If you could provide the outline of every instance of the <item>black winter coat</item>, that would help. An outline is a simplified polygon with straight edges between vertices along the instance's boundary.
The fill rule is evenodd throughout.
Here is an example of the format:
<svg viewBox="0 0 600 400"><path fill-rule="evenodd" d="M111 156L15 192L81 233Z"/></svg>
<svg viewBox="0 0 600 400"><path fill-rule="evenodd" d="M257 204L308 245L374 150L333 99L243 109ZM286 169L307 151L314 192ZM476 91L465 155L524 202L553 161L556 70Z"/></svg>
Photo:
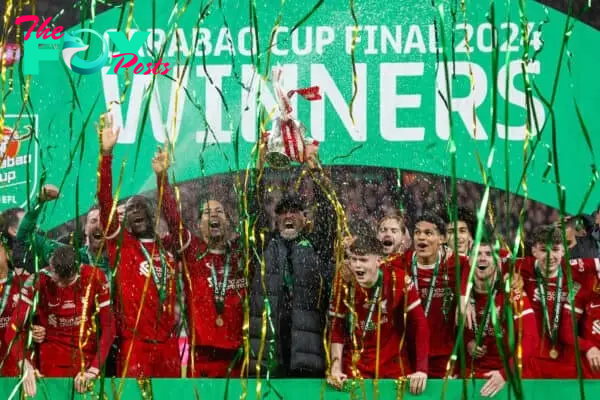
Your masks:
<svg viewBox="0 0 600 400"><path fill-rule="evenodd" d="M265 242L264 258L265 262L264 273L259 265L255 265L250 290L250 311L249 332L251 352L250 357L250 374L255 374L262 340L263 322L263 311L271 312L266 319L264 348L261 358L261 375L266 374L268 368L272 376L289 376L296 377L323 376L326 368L323 339L327 308L334 268L333 261L333 241L336 224L335 214L329 201L319 189L315 189L315 200L317 204L314 214L314 231L306 236L300 236L293 240L285 240L277 233L272 234ZM268 299L269 307L265 307L265 298Z"/></svg>

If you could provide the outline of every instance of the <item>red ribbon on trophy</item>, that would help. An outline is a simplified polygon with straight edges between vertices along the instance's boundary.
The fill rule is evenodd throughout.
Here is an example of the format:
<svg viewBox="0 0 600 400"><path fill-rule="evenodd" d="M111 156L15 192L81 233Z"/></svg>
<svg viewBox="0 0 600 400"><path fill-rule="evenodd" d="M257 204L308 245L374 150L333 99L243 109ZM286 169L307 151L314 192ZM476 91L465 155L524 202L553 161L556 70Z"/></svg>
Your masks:
<svg viewBox="0 0 600 400"><path fill-rule="evenodd" d="M304 163L307 159L309 148L318 148L319 142L313 139L305 138L306 128L300 121L292 117L292 109L290 100L294 94L298 94L305 99L310 101L321 100L320 88L316 86L292 90L286 92L283 87L283 69L279 68L275 72L273 85L275 94L280 112L279 118L274 119L271 131L266 133L267 147L267 153L265 159L272 168L285 168L292 162Z"/></svg>

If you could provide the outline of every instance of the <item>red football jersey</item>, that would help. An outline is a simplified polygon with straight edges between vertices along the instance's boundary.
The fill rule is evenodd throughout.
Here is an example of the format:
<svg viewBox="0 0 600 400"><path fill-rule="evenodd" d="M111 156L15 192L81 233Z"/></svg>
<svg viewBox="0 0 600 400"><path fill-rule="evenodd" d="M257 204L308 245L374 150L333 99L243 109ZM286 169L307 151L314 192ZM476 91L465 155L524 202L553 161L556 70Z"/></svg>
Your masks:
<svg viewBox="0 0 600 400"><path fill-rule="evenodd" d="M457 300L456 292L456 285L457 273L455 265L454 257L449 257L446 262L440 265L431 302L428 313L426 315L429 326L429 330L436 333L430 336L430 357L446 356L450 356L455 342L455 316ZM433 276L434 266L425 266L417 265L417 275L416 284L424 310ZM404 258L404 268L414 281L412 264L413 262L413 252L406 252ZM461 256L459 260L461 267L461 274L468 274L469 267L469 263L466 257ZM447 288L453 293L446 306L447 313L445 316L443 310L444 294ZM445 283L444 277L445 272L447 275L448 281Z"/></svg>
<svg viewBox="0 0 600 400"><path fill-rule="evenodd" d="M191 239L183 254L185 258L183 278L189 317L190 331L190 343L196 346L207 346L225 349L237 349L241 345L243 320L243 300L246 295L247 285L238 261L237 247L233 246L227 251L208 250L206 244L191 234ZM218 315L214 299L215 291L211 276L211 266L217 274L217 284L219 289L223 283L224 266L228 262L230 267L227 282L223 312L221 316L222 323L217 324Z"/></svg>
<svg viewBox="0 0 600 400"><path fill-rule="evenodd" d="M574 311L579 322L579 344L580 348L582 365L584 366L584 371L585 377L597 379L600 378L600 373L593 373L585 355L590 348L595 347L600 348L600 288L596 280L595 287L589 287L592 285L587 285L576 295ZM565 324L565 330L561 331L561 337L573 336L572 324ZM564 309L563 318L570 318L570 314L572 307L565 303ZM568 343L573 341L567 339Z"/></svg>
<svg viewBox="0 0 600 400"><path fill-rule="evenodd" d="M176 272L177 265L172 255L164 249L171 249L177 239L168 235L160 240L146 239L140 240L126 230L122 229L115 212L109 227L109 216L113 205L112 186L112 156L104 155L101 160L99 198L101 222L107 233L106 243L110 265L116 269L114 275L118 336L125 338L135 338L148 341L164 342L176 334L176 301L177 297ZM166 292L165 300L161 303L159 287ZM151 259L148 261L143 251L142 245ZM161 259L161 252L166 264L164 271Z"/></svg>
<svg viewBox="0 0 600 400"><path fill-rule="evenodd" d="M332 319L332 343L341 343L345 345L342 365L345 372L350 374L352 365L352 355L354 351L353 339L347 323L350 315L355 315L357 319L354 323L354 336L362 349L357 367L363 377L371 377L375 376L378 338L379 333L379 378L397 378L403 374L408 374L415 370L427 372L428 346L428 341L424 340L429 334L418 294L412 281L404 272L387 269L382 269L383 276L380 303L373 308L372 319L373 326L365 332L365 327L369 312L371 302L375 292L375 288L365 289L356 285L354 299L353 310L349 310L343 301L336 311L335 304L331 304L330 315ZM404 316L405 309L407 313L407 327L416 330L414 336L420 339L414 344L405 342L400 355L400 343L405 331ZM407 346L417 346L415 368L411 368L408 357Z"/></svg>
<svg viewBox="0 0 600 400"><path fill-rule="evenodd" d="M16 361L10 354L6 355L9 343L5 341L6 332L10 322L14 310L18 303L20 292L29 276L28 272L25 271L20 274L16 274L13 272L9 272L12 277L9 283L7 278L0 280L0 301L3 307L4 307L0 316L0 359L5 359L2 369L2 376L14 376L18 374L16 365ZM3 302L4 298L6 298L6 302ZM9 289L8 293L5 291Z"/></svg>
<svg viewBox="0 0 600 400"><path fill-rule="evenodd" d="M541 295L536 278L536 260L532 257L525 257L516 261L515 270L520 273L523 279L524 288L531 302L535 315L538 329L538 333L541 339L535 356L541 358L552 360L550 357L550 352L552 348L551 333L545 321ZM593 259L572 259L570 263L573 282L575 293L579 292L579 288L587 282L596 272L598 261ZM546 298L546 307L550 320L552 321L555 309L555 303L557 295L557 284L558 278L555 276L548 279L546 284L543 288ZM563 285L559 308L560 311L567 300L567 274L566 265L563 260ZM559 354L559 358L553 361L564 364L564 356L570 360L569 349L564 349L562 344L558 338L555 347ZM561 325L564 319L561 317Z"/></svg>
<svg viewBox="0 0 600 400"><path fill-rule="evenodd" d="M167 250L162 250L163 257L167 264L164 272L161 264L160 245L152 239L138 239L124 229L122 243L118 241L119 231L106 241L111 265L116 265L115 261L119 256L119 262L114 275L115 286L118 336L126 338L137 338L142 340L163 342L176 333L176 303L177 299L176 272L177 265L172 255ZM155 273L161 287L165 284L166 297L162 304L159 295L159 291L153 277ZM140 247L143 246L152 258L151 266ZM164 280L162 273L167 273ZM149 268L154 268L154 273Z"/></svg>
<svg viewBox="0 0 600 400"><path fill-rule="evenodd" d="M475 339L480 329L484 329L478 346L485 346L487 350L485 355L481 358L472 360L469 356L467 362L468 371L481 378L484 373L494 370L504 371L504 366L495 336L496 330L492 322L491 310L486 311L489 297L487 293L480 293L474 290L472 294L475 303L476 319L476 325L473 330L465 329L464 334L465 345ZM518 343L518 331L522 332L523 338L521 342L522 348L522 362L526 365L528 357L533 353L537 344L536 323L533 310L525 292L514 292L511 304L513 308L515 343ZM508 345L506 318L504 311L504 295L503 291L497 291L494 301L495 312L499 322L503 338L503 352L506 357L510 356Z"/></svg>
<svg viewBox="0 0 600 400"><path fill-rule="evenodd" d="M37 305L37 323L46 328L46 339L39 346L40 369L43 374L46 367L79 365L83 362L84 367L94 366L98 367L107 355L110 344L104 349L98 349L97 334L92 326L96 314L109 309L110 303L109 286L104 273L101 269L87 265L81 265L79 275L75 281L68 286L61 287L53 280L51 270L47 268L42 269L39 274L29 276L22 290L18 306L12 316L12 323L17 327L22 326L26 321L29 308L33 306L36 293L38 294ZM81 351L85 359L81 360Z"/></svg>

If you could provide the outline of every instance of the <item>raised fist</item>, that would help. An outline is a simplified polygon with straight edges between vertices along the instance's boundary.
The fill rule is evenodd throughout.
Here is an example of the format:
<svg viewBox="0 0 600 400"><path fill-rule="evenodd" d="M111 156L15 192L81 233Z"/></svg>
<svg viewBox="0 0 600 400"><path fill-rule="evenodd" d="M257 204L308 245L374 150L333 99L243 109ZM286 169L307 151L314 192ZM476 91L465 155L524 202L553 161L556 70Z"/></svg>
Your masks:
<svg viewBox="0 0 600 400"><path fill-rule="evenodd" d="M103 154L111 154L114 147L118 139L120 128L113 129L113 119L112 114L106 113L101 115L99 124L97 123L95 124L97 133L99 137L101 147Z"/></svg>
<svg viewBox="0 0 600 400"><path fill-rule="evenodd" d="M41 192L40 191L39 201L42 202L55 200L59 197L59 192L58 188L53 185L49 184L43 186Z"/></svg>
<svg viewBox="0 0 600 400"><path fill-rule="evenodd" d="M156 174L161 174L167 171L170 165L170 161L167 153L165 152L159 147L157 152L152 160L152 168Z"/></svg>

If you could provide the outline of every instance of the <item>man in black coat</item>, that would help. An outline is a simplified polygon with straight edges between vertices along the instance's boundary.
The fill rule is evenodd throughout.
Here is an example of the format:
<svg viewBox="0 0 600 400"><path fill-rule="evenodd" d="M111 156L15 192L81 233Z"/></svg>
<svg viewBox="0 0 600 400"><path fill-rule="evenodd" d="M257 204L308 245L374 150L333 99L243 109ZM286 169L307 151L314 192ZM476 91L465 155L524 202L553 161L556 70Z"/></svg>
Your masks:
<svg viewBox="0 0 600 400"><path fill-rule="evenodd" d="M315 193L312 229L308 227L304 204L297 194L285 194L276 206L276 231L268 234L263 247L264 264L255 265L250 290L250 373L283 377L298 377L323 376L326 369L326 363L323 342L326 311L334 269L333 256L333 243L337 218L330 201L315 181ZM260 358L260 372L256 367ZM261 343L265 347L261 354Z"/></svg>

